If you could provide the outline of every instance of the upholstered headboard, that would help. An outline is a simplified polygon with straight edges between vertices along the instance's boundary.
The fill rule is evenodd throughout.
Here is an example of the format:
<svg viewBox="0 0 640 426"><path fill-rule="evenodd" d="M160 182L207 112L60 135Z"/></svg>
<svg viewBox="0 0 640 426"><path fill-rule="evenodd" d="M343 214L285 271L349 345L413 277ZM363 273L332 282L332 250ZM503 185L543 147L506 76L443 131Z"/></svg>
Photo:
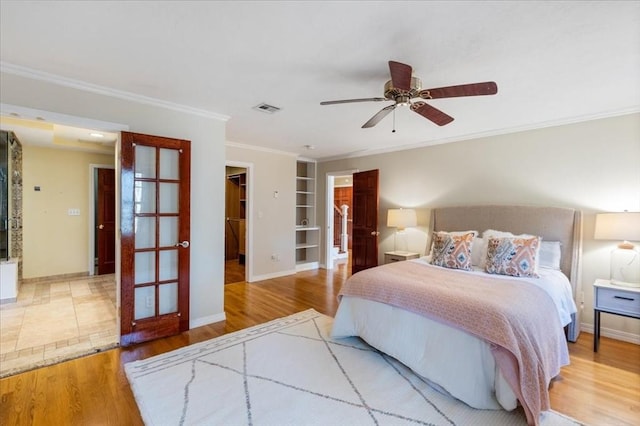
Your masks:
<svg viewBox="0 0 640 426"><path fill-rule="evenodd" d="M582 249L582 212L574 209L553 207L520 206L486 205L487 206L469 206L434 208L431 212L431 218L429 228L429 245L433 231L456 231L475 230L481 233L488 229L507 231L517 234L529 234L541 236L544 241L561 241L561 270L570 280L572 286L574 299L580 313L580 304L578 300L581 293L580 264ZM579 333L579 322L577 316L569 327L568 334L569 340L575 341Z"/></svg>

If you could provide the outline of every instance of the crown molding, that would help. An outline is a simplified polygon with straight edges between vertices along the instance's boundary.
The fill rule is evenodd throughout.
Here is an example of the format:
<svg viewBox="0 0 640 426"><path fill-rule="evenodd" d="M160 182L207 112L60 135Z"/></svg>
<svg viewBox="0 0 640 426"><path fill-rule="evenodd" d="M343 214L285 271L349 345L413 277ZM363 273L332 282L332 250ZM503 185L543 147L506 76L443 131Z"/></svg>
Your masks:
<svg viewBox="0 0 640 426"><path fill-rule="evenodd" d="M574 124L632 114L636 113L640 113L640 106L634 106L628 108L585 116L570 117L557 120L542 122L525 126L517 126L508 128L496 129L484 132L469 134L450 138L446 138L387 148L375 148L356 151L341 155L325 157L316 159L317 162L325 162L353 158L375 155L439 145L444 144L469 140L537 130L545 128Z"/></svg>
<svg viewBox="0 0 640 426"><path fill-rule="evenodd" d="M42 81L79 90L121 99L143 104L159 107L179 112L225 121L229 120L230 116L175 103L115 89L65 77L9 63L0 61L0 72Z"/></svg>
<svg viewBox="0 0 640 426"><path fill-rule="evenodd" d="M243 149L265 152L282 155L297 157L299 156L299 154L291 152L278 150L264 147L255 145L244 144L231 141L226 141L225 146Z"/></svg>

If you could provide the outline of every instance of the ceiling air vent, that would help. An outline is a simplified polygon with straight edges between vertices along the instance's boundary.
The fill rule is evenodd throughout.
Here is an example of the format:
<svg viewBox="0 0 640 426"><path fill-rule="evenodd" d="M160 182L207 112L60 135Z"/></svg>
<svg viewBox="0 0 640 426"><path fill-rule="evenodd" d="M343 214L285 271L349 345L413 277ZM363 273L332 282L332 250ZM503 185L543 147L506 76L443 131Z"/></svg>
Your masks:
<svg viewBox="0 0 640 426"><path fill-rule="evenodd" d="M272 114L281 110L281 108L264 103L252 107L256 110L267 113Z"/></svg>

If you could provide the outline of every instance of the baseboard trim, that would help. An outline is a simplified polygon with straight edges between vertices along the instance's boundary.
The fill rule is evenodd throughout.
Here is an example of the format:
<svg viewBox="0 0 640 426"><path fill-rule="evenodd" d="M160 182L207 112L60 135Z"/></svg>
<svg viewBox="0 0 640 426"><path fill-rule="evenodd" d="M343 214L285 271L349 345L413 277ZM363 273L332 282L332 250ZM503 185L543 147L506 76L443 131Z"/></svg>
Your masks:
<svg viewBox="0 0 640 426"><path fill-rule="evenodd" d="M83 272L52 275L48 276L27 278L23 278L20 283L23 284L38 283L52 281L59 281L69 279L78 279L85 278L90 276L88 271Z"/></svg>
<svg viewBox="0 0 640 426"><path fill-rule="evenodd" d="M251 277L250 278L247 282L254 282L281 277L295 274L298 271L294 270L285 270L287 271L282 271L274 273L259 275L255 275Z"/></svg>
<svg viewBox="0 0 640 426"><path fill-rule="evenodd" d="M224 311L222 313L204 317L191 320L189 325L190 329L199 327L204 326L218 322L225 321L226 319L226 315Z"/></svg>
<svg viewBox="0 0 640 426"><path fill-rule="evenodd" d="M627 342L640 345L640 336L636 334L609 328L601 327L600 330L600 335L606 337ZM594 328L593 324L581 323L581 331L593 334L594 332Z"/></svg>

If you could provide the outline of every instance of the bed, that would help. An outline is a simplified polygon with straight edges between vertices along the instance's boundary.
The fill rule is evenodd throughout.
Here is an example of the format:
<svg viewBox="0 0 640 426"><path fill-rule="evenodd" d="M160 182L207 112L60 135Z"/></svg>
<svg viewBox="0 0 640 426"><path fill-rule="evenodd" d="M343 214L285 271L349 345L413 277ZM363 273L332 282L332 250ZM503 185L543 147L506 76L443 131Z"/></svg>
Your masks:
<svg viewBox="0 0 640 426"><path fill-rule="evenodd" d="M519 404L523 407L529 424L537 424L540 413L549 409L548 384L569 361L566 340L575 341L579 333L579 312L576 308L576 296L581 294L579 271L582 221L582 212L567 208L493 205L436 208L431 211L428 248L432 248L432 239L447 235L466 235L470 231L476 231L481 238L486 230L497 230L499 236L533 236L557 249L554 268L536 267L531 277L516 277L499 274L489 274L475 264L468 271L433 265L430 257L383 265L354 274L343 286L332 332L334 338L358 336L377 349L401 361L440 390L476 408L514 410ZM483 241L474 239L477 249L490 240L492 244L508 239L491 235Z"/></svg>

